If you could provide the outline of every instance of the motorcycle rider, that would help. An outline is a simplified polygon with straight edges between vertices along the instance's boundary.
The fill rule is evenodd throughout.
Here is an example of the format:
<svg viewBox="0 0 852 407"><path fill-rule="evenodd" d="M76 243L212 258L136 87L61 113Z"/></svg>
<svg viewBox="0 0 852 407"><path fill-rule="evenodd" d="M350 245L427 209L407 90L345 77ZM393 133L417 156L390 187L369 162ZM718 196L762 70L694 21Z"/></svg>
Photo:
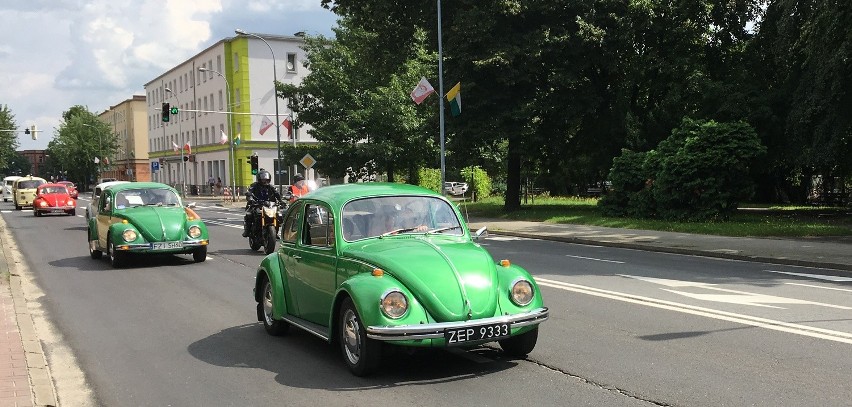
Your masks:
<svg viewBox="0 0 852 407"><path fill-rule="evenodd" d="M244 230L242 234L243 237L248 237L251 230L254 217L252 212L253 202L279 201L281 197L277 190L271 184L271 174L265 170L261 170L257 176L257 181L251 184L247 193L246 213L244 217Z"/></svg>
<svg viewBox="0 0 852 407"><path fill-rule="evenodd" d="M308 184L307 184L303 175L298 173L293 176L294 184L289 187L290 197L290 201L291 203L300 197L306 194L310 191Z"/></svg>

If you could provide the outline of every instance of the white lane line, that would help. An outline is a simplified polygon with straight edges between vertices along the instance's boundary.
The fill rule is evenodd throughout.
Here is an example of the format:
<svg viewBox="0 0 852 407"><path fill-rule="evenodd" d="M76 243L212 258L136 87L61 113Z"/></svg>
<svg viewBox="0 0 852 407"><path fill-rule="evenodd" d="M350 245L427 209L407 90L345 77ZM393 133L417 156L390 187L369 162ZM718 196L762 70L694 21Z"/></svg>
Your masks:
<svg viewBox="0 0 852 407"><path fill-rule="evenodd" d="M614 263L619 264L623 264L626 263L622 261L618 261L603 259L595 258L579 256L570 255L566 255L566 257L576 258L581 259L597 261Z"/></svg>
<svg viewBox="0 0 852 407"><path fill-rule="evenodd" d="M838 342L852 344L852 333L837 331L757 317L701 307L614 291L606 290L548 279L536 278L536 282L540 285L605 298L657 308L732 322L773 330Z"/></svg>
<svg viewBox="0 0 852 407"><path fill-rule="evenodd" d="M846 277L826 275L811 274L805 273L799 273L779 271L769 270L764 270L771 273L785 274L788 275L818 279L835 282L852 282L852 278Z"/></svg>
<svg viewBox="0 0 852 407"><path fill-rule="evenodd" d="M826 287L813 285L796 283L786 283L784 284L793 285L807 287L822 289L831 290L841 291L848 292L852 292L852 290L848 289L837 288L831 287Z"/></svg>
<svg viewBox="0 0 852 407"><path fill-rule="evenodd" d="M234 228L242 229L244 227L241 225L236 225L228 223L216 221L214 220L202 220L206 223L222 226L224 226Z"/></svg>

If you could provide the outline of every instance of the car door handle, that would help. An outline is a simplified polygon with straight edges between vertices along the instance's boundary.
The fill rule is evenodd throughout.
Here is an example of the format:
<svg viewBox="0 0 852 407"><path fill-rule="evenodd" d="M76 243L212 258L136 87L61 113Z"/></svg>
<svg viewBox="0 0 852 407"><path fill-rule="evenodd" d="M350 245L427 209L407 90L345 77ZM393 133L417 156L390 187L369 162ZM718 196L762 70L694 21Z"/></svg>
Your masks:
<svg viewBox="0 0 852 407"><path fill-rule="evenodd" d="M301 259L302 257L298 255L294 255L290 257L294 258L293 259L297 261Z"/></svg>

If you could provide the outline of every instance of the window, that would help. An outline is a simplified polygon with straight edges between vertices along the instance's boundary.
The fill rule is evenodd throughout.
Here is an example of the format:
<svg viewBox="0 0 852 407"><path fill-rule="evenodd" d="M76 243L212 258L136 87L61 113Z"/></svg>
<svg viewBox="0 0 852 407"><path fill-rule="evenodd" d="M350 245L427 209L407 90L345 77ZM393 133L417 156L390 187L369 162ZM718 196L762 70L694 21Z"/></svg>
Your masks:
<svg viewBox="0 0 852 407"><path fill-rule="evenodd" d="M296 71L296 54L294 53L287 53L287 60L286 64L287 72L295 73Z"/></svg>
<svg viewBox="0 0 852 407"><path fill-rule="evenodd" d="M327 207L320 205L308 204L305 210L305 225L302 236L302 244L311 246L322 247L334 247L334 234L333 219L330 212Z"/></svg>
<svg viewBox="0 0 852 407"><path fill-rule="evenodd" d="M233 71L235 72L239 71L239 65L240 63L239 58L239 54L235 52L233 56Z"/></svg>
<svg viewBox="0 0 852 407"><path fill-rule="evenodd" d="M224 111L225 110L224 106L223 97L223 91L221 90L218 91L219 101L219 109L220 111Z"/></svg>
<svg viewBox="0 0 852 407"><path fill-rule="evenodd" d="M295 243L297 234L298 226L297 218L301 208L293 208L289 213L287 217L284 222L281 233L282 234L281 238L282 242Z"/></svg>
<svg viewBox="0 0 852 407"><path fill-rule="evenodd" d="M222 57L223 56L219 55L217 57L217 71L222 72Z"/></svg>

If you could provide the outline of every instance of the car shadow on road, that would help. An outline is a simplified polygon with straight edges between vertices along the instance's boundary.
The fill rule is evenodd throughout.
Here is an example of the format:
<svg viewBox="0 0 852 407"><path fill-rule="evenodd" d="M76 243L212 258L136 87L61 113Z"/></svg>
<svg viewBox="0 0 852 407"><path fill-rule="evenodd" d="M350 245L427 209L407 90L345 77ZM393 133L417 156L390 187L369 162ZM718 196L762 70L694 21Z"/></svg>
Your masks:
<svg viewBox="0 0 852 407"><path fill-rule="evenodd" d="M193 264L194 262L191 255L171 254L154 254L130 256L123 267L116 269L112 268L105 255L100 259L92 259L89 255L73 257L51 261L47 263L53 267L62 268L75 268L82 271L125 270L130 270L153 267L176 266Z"/></svg>
<svg viewBox="0 0 852 407"><path fill-rule="evenodd" d="M292 328L283 337L273 337L266 334L260 322L230 327L193 343L187 348L190 354L201 361L217 366L236 368L263 369L276 374L275 380L280 384L291 387L337 391L353 391L433 384L484 376L515 367L519 361L502 356L501 352L494 348L482 347L467 351L448 351L440 349L410 349L386 345L381 366L374 375L367 377L357 377L351 374L342 360L339 348L301 330Z"/></svg>
<svg viewBox="0 0 852 407"><path fill-rule="evenodd" d="M250 248L246 247L245 248L233 249L218 249L211 253L221 254L226 255L257 255L263 257L265 255L262 249L253 252Z"/></svg>

